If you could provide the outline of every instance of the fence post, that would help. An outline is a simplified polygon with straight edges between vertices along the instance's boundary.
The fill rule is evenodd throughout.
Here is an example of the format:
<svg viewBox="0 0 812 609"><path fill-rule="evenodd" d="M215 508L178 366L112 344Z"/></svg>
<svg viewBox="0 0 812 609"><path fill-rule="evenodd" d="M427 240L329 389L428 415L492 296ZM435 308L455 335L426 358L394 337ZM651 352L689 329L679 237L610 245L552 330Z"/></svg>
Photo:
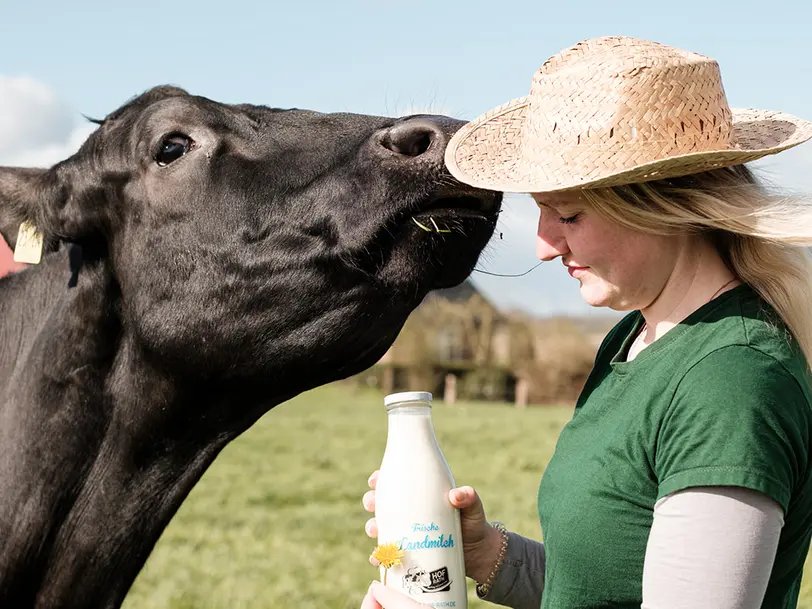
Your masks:
<svg viewBox="0 0 812 609"><path fill-rule="evenodd" d="M445 377L444 400L446 404L452 405L456 403L457 393L457 377L452 373L448 373Z"/></svg>
<svg viewBox="0 0 812 609"><path fill-rule="evenodd" d="M394 371L393 366L389 365L384 367L382 375L382 389L385 395L393 393L394 389Z"/></svg>
<svg viewBox="0 0 812 609"><path fill-rule="evenodd" d="M523 378L519 378L516 383L515 404L516 408L526 408L528 399L529 387L529 381Z"/></svg>

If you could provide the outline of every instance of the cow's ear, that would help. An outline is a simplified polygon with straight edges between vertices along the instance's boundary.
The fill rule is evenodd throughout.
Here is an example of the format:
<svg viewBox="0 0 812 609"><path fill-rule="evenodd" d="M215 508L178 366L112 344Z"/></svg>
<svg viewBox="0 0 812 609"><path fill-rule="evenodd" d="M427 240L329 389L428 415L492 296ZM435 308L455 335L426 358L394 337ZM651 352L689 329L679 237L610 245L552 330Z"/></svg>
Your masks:
<svg viewBox="0 0 812 609"><path fill-rule="evenodd" d="M93 194L94 189L83 183L80 173L75 170L70 162L65 162L48 169L8 167L0 167L0 231L9 245L14 249L20 225L24 222L29 222L43 235L47 249L54 249L58 241L69 241L80 242L91 239L103 230L100 221L98 205Z"/></svg>
<svg viewBox="0 0 812 609"><path fill-rule="evenodd" d="M19 227L24 222L29 222L42 232L51 230L48 208L52 207L51 201L59 198L58 188L55 187L53 176L49 170L34 168L16 168L0 167L0 232L12 250L16 245Z"/></svg>

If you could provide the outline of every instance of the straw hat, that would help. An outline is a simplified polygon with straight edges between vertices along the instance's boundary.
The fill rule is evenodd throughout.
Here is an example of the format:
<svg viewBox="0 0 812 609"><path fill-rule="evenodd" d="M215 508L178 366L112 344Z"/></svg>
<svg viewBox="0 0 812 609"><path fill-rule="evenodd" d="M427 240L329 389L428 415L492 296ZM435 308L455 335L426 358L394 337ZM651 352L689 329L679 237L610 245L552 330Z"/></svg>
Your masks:
<svg viewBox="0 0 812 609"><path fill-rule="evenodd" d="M606 187L686 175L720 167L745 163L796 146L812 137L812 123L781 112L747 109L729 109L716 60L653 42L625 37L605 37L584 41L553 56L534 74L530 94L491 110L463 127L450 141L444 159L453 176L470 185L507 192L535 193L589 187Z"/></svg>

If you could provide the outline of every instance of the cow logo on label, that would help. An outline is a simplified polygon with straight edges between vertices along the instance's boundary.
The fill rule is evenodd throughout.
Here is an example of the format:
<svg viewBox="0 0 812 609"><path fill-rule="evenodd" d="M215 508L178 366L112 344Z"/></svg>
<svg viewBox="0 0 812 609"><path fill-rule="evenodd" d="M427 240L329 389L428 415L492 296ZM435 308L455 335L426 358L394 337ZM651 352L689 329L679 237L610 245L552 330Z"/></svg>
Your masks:
<svg viewBox="0 0 812 609"><path fill-rule="evenodd" d="M403 577L404 587L413 595L424 593L444 592L451 590L451 583L448 568L444 566L431 571L427 571L423 568L419 566L415 566L408 569L407 573Z"/></svg>

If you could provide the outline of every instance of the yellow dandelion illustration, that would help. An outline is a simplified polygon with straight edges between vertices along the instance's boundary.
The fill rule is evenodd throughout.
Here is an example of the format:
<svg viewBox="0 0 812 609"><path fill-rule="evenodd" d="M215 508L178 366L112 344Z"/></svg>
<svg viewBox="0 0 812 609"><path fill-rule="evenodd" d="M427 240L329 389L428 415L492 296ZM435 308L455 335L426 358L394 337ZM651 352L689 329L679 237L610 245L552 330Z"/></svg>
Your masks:
<svg viewBox="0 0 812 609"><path fill-rule="evenodd" d="M401 560L404 556L404 552L398 548L397 542L388 542L390 543L381 544L376 547L372 553L372 557L377 560L384 569L383 583L386 584L386 576L389 569L394 566L401 564Z"/></svg>

